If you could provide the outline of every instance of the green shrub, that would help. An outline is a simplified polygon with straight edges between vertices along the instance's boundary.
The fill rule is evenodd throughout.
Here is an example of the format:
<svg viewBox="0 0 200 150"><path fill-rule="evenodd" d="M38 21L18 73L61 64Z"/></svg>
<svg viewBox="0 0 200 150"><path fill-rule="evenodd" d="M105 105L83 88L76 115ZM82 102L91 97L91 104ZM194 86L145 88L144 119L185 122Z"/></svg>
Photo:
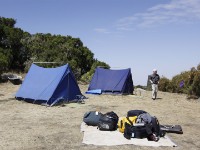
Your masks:
<svg viewBox="0 0 200 150"><path fill-rule="evenodd" d="M172 92L171 84L170 80L165 77L162 77L159 82L159 90L165 92Z"/></svg>
<svg viewBox="0 0 200 150"><path fill-rule="evenodd" d="M160 91L171 92L182 93L187 94L191 96L191 95L200 97L200 74L199 67L198 65L196 70L193 66L190 71L186 71L179 74L173 77L172 80L170 80L164 77L160 79L159 88Z"/></svg>
<svg viewBox="0 0 200 150"><path fill-rule="evenodd" d="M90 82L92 78L96 68L99 67L106 68L104 69L108 69L111 67L109 65L104 62L103 62L96 60L95 61L92 66L89 72L88 72L81 76L81 81L88 83Z"/></svg>
<svg viewBox="0 0 200 150"><path fill-rule="evenodd" d="M133 89L140 88L146 90L147 90L147 86L137 85L133 87L135 88Z"/></svg>
<svg viewBox="0 0 200 150"><path fill-rule="evenodd" d="M200 62L197 67L197 70L200 71Z"/></svg>
<svg viewBox="0 0 200 150"><path fill-rule="evenodd" d="M200 71L196 71L194 77L193 82L191 86L192 90L192 95L196 95L196 96L200 97Z"/></svg>

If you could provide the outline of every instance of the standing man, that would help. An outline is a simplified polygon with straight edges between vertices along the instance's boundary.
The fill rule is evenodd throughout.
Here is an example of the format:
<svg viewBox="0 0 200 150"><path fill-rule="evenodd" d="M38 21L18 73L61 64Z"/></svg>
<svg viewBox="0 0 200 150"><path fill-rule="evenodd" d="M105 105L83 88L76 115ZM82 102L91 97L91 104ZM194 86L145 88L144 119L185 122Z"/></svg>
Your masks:
<svg viewBox="0 0 200 150"><path fill-rule="evenodd" d="M153 73L150 77L150 81L152 85L152 99L155 100L157 98L158 86L160 78L160 77L157 73L157 69L153 69Z"/></svg>

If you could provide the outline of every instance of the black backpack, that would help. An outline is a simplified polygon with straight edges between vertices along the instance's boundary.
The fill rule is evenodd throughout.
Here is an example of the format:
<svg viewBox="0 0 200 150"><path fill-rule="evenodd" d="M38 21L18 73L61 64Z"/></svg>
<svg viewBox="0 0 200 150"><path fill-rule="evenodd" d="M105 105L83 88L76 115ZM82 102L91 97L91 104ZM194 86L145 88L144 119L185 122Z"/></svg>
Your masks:
<svg viewBox="0 0 200 150"><path fill-rule="evenodd" d="M157 117L153 116L151 119L152 121L151 122L152 126L152 130L153 134L154 134L158 137L160 137L164 136L161 132L160 125L158 120Z"/></svg>
<svg viewBox="0 0 200 150"><path fill-rule="evenodd" d="M93 126L97 126L99 122L100 117L103 115L103 114L97 111L88 111L90 112L86 112L84 115L83 120L87 125Z"/></svg>
<svg viewBox="0 0 200 150"><path fill-rule="evenodd" d="M127 117L138 116L141 114L146 113L148 112L141 110L129 110L127 113Z"/></svg>
<svg viewBox="0 0 200 150"><path fill-rule="evenodd" d="M157 118L154 116L152 116L148 113L142 110L130 110L129 112L128 110L127 116L137 116L136 124L132 125L128 124L125 125L124 136L124 137L128 139L133 138L148 138L148 140L151 140L152 135L155 135L155 137L160 137L161 135L160 129L160 125ZM140 124L137 124L138 123Z"/></svg>
<svg viewBox="0 0 200 150"><path fill-rule="evenodd" d="M131 125L127 123L125 123L124 137L127 139L136 138L142 139L143 138L147 138L148 136L147 130L145 125L141 125L137 126Z"/></svg>
<svg viewBox="0 0 200 150"><path fill-rule="evenodd" d="M102 131L113 131L117 129L117 125L119 118L117 114L115 112L111 111L112 112L109 112L105 114L100 117L98 125L98 129Z"/></svg>

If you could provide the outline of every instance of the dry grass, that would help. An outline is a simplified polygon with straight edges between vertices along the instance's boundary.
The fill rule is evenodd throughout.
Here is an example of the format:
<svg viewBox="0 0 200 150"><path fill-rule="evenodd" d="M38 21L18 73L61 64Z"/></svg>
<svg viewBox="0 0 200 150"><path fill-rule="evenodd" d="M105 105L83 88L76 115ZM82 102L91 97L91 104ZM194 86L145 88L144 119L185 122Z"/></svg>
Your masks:
<svg viewBox="0 0 200 150"><path fill-rule="evenodd" d="M14 100L14 93L18 90L19 86L8 83L0 84L0 150L7 150L51 150L56 149L60 150L64 149L68 150L77 149L86 149L106 150L110 149L117 150L130 150L134 149L147 150L151 147L142 147L130 145L106 147L107 146L98 146L82 144L83 133L80 132L80 125L85 112L93 110L98 110L104 113L111 111L116 112L120 117L125 116L128 110L137 109L141 109L146 111L153 115L157 116L161 124L178 124L182 126L184 134L180 135L176 134L168 134L178 146L177 148L166 147L150 148L158 150L162 149L166 150L170 149L191 150L195 150L200 149L200 105L199 100L187 100L185 95L181 95L161 92L158 93L159 99L154 101L151 98L151 92L145 92L142 97L132 96L92 95L86 95L88 98L85 104L67 104L63 107L59 106L53 107L47 107ZM83 94L86 91L87 87L86 85L80 85Z"/></svg>

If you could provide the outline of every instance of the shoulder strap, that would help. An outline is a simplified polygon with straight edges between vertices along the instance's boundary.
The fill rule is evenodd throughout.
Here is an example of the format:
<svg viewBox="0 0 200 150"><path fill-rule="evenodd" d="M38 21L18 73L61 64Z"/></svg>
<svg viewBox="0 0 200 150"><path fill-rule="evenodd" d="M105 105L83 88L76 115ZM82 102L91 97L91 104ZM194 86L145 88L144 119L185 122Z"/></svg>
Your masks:
<svg viewBox="0 0 200 150"><path fill-rule="evenodd" d="M131 120L130 121L129 117L126 117L129 122L131 125L132 127L133 125L133 124Z"/></svg>

